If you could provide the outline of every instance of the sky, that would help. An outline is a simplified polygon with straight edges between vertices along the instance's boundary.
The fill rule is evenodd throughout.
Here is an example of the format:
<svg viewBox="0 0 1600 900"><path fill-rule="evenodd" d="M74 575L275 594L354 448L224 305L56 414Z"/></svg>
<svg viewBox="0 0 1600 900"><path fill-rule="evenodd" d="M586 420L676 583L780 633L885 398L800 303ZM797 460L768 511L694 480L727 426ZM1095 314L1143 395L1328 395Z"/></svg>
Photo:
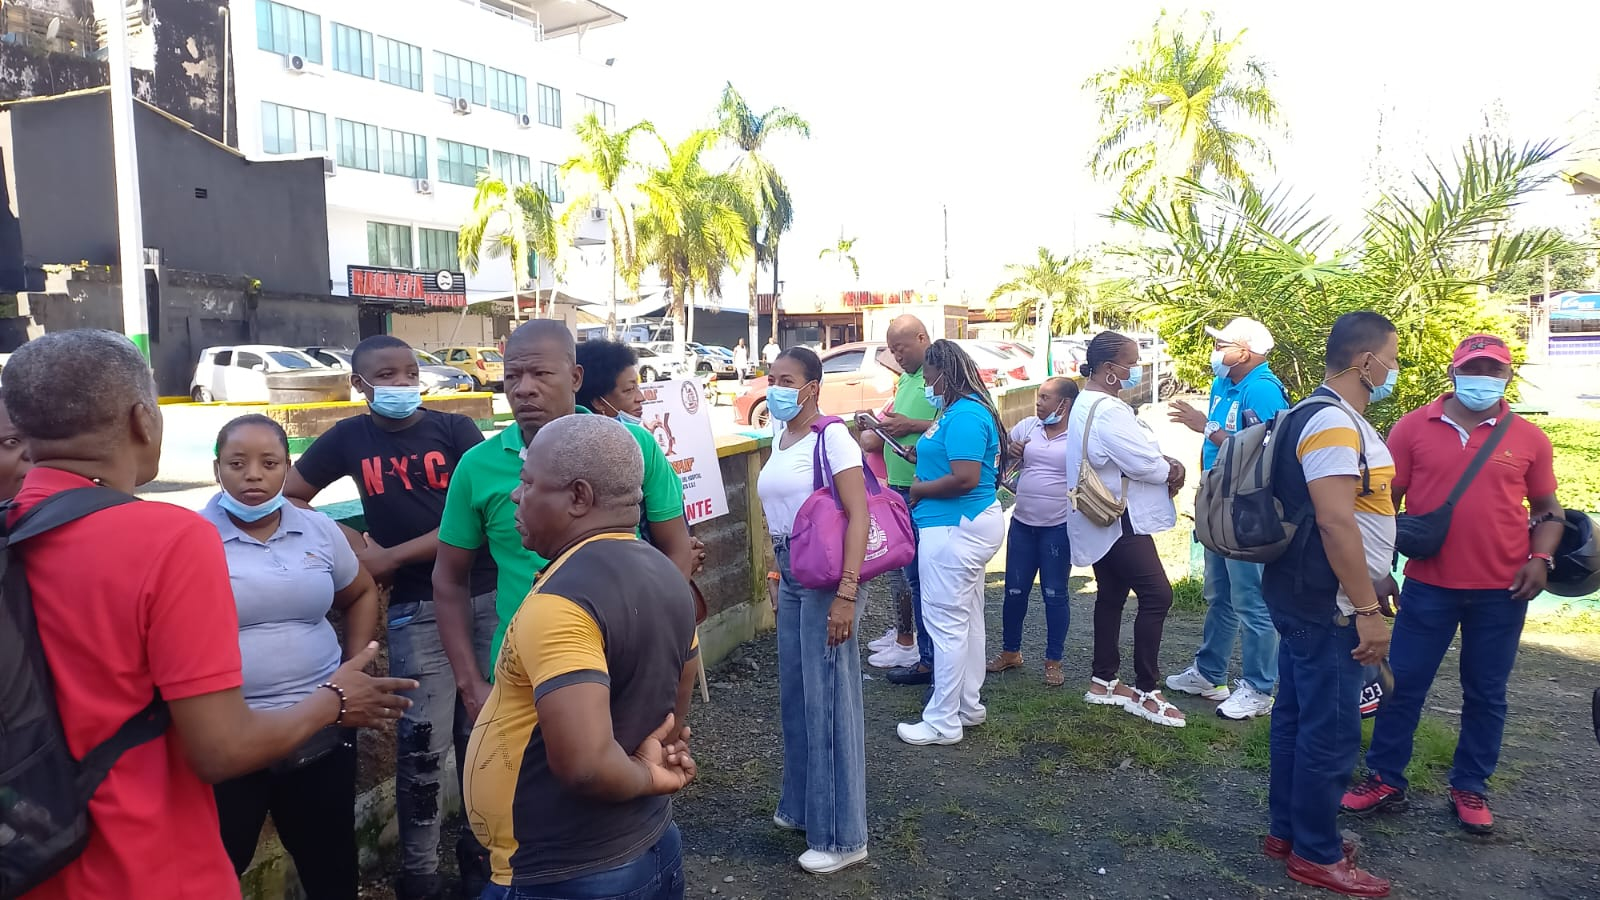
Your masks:
<svg viewBox="0 0 1600 900"><path fill-rule="evenodd" d="M618 111L624 123L647 117L673 141L709 124L723 84L732 81L755 109L784 105L810 120L811 138L785 138L770 151L795 196L796 220L779 253L785 292L803 294L848 288L939 290L944 277L943 210L948 207L950 288L985 298L1011 263L1029 260L1041 244L1056 252L1085 251L1112 236L1103 215L1115 202L1115 187L1093 179L1087 163L1100 129L1086 78L1127 58L1130 41L1146 36L1164 4L1134 0L1108 3L1047 0L610 0L630 21L587 36L585 54L614 57L624 92ZM1225 33L1247 28L1245 51L1267 67L1286 128L1268 136L1274 168L1257 176L1263 185L1284 184L1319 212L1352 229L1376 190L1375 172L1409 172L1484 132L1525 140L1600 145L1600 53L1579 1L1527 0L1516 4L1422 0L1347 0L1341 3L1220 1L1210 6ZM1582 228L1600 209L1559 182L1525 203L1519 224ZM853 238L862 276L857 285L817 254L842 233Z"/></svg>

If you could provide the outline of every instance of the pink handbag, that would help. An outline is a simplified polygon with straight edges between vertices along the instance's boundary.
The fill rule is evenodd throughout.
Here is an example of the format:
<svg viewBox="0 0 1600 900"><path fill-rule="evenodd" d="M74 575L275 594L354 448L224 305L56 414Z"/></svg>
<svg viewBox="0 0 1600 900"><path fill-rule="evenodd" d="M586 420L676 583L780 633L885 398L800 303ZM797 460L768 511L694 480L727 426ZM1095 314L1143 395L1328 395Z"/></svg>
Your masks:
<svg viewBox="0 0 1600 900"><path fill-rule="evenodd" d="M844 555L843 540L848 520L834 484L832 470L825 451L824 429L843 420L829 415L813 423L810 430L817 436L813 458L815 492L801 505L788 543L791 573L802 586L812 589L832 589L841 581ZM869 467L863 469L870 518L866 551L858 581L863 583L885 572L911 564L916 550L908 507L897 493L884 489Z"/></svg>

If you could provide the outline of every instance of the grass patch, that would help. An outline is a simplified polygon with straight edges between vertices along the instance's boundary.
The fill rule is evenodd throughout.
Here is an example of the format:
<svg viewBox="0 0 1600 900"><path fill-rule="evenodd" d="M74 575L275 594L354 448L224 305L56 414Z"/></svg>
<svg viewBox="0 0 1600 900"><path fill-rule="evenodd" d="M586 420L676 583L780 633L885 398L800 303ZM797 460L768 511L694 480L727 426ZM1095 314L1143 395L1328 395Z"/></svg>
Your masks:
<svg viewBox="0 0 1600 900"><path fill-rule="evenodd" d="M1554 469L1559 487L1558 493L1563 506L1590 512L1600 511L1600 467L1594 466L1593 461L1600 457L1600 422L1578 419L1540 418L1535 421L1550 439L1554 450Z"/></svg>
<svg viewBox="0 0 1600 900"><path fill-rule="evenodd" d="M924 861L921 827L924 812L921 807L913 806L901 809L884 838L884 842L890 847L900 852L913 862L920 863Z"/></svg>
<svg viewBox="0 0 1600 900"><path fill-rule="evenodd" d="M1203 583L1201 579L1193 576L1187 576L1172 583L1173 597L1172 609L1201 612L1205 612L1208 605L1205 600L1203 592Z"/></svg>
<svg viewBox="0 0 1600 900"><path fill-rule="evenodd" d="M1563 603L1553 611L1531 615L1527 618L1525 630L1546 634L1575 635L1600 635L1600 613L1589 609L1579 609L1570 603Z"/></svg>
<svg viewBox="0 0 1600 900"><path fill-rule="evenodd" d="M1457 738L1455 730L1435 718L1424 715L1414 735L1412 760L1404 773L1411 790L1427 793L1441 792L1444 788L1446 776L1452 764ZM1253 719L1241 743L1241 757L1245 768L1263 771L1270 767L1270 719ZM1362 754L1370 744L1374 720L1368 719L1362 722Z"/></svg>

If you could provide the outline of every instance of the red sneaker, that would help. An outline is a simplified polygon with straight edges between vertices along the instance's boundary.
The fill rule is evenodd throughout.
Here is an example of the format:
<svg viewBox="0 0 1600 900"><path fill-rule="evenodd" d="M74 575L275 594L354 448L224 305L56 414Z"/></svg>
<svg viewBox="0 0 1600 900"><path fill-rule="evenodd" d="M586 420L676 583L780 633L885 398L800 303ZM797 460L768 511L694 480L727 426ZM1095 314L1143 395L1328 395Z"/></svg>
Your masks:
<svg viewBox="0 0 1600 900"><path fill-rule="evenodd" d="M1263 842L1262 852L1267 857L1278 860L1286 860L1293 852L1293 843L1286 839L1268 835ZM1359 846L1352 841L1345 839L1342 843L1342 851L1346 860L1354 865L1359 853Z"/></svg>
<svg viewBox="0 0 1600 900"><path fill-rule="evenodd" d="M1463 790L1451 789L1449 793L1452 807L1461 827L1469 833L1482 835L1493 833L1493 817L1484 795Z"/></svg>
<svg viewBox="0 0 1600 900"><path fill-rule="evenodd" d="M1290 855L1286 871L1290 878L1301 883L1330 890L1347 896L1377 898L1388 896L1390 889L1390 882L1372 875L1356 866L1346 859L1330 865L1315 864L1296 855Z"/></svg>
<svg viewBox="0 0 1600 900"><path fill-rule="evenodd" d="M1345 793L1341 802L1341 807L1344 811L1357 814L1367 814L1400 807L1405 803L1406 795L1404 790L1387 784L1376 774L1371 774L1365 781Z"/></svg>

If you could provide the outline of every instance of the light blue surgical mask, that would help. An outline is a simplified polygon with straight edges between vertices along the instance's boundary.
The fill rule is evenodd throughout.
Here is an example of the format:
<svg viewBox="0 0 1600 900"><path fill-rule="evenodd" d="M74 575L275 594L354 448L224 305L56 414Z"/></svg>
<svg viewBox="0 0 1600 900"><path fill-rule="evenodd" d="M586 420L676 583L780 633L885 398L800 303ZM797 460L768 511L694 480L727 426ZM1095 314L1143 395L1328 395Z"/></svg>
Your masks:
<svg viewBox="0 0 1600 900"><path fill-rule="evenodd" d="M1383 401L1392 395L1397 385L1399 369L1386 369L1386 377L1384 382L1371 388L1370 401L1374 403Z"/></svg>
<svg viewBox="0 0 1600 900"><path fill-rule="evenodd" d="M946 407L947 403L946 398L941 394L935 392L931 387L925 386L924 390L925 394L925 398L930 405L936 412L941 411Z"/></svg>
<svg viewBox="0 0 1600 900"><path fill-rule="evenodd" d="M368 403L373 413L387 419L402 420L412 415L421 404L421 388L416 386L385 386L373 385L373 399Z"/></svg>
<svg viewBox="0 0 1600 900"><path fill-rule="evenodd" d="M638 425L642 425L642 418L623 411L618 410L616 417L618 421L625 424Z"/></svg>
<svg viewBox="0 0 1600 900"><path fill-rule="evenodd" d="M773 418L781 422L789 422L793 420L800 414L801 404L799 398L800 389L788 387L773 386L768 388L766 396L769 411Z"/></svg>
<svg viewBox="0 0 1600 900"><path fill-rule="evenodd" d="M1507 379L1490 376L1459 375L1455 377L1455 398L1471 411L1482 412L1496 405L1503 399L1508 383Z"/></svg>
<svg viewBox="0 0 1600 900"><path fill-rule="evenodd" d="M261 504L254 506L246 505L223 490L218 497L218 504L226 512L242 522L254 523L278 511L285 503L285 495L281 492Z"/></svg>
<svg viewBox="0 0 1600 900"><path fill-rule="evenodd" d="M1216 378L1223 378L1228 376L1232 368L1224 363L1225 351L1221 350L1214 350L1211 355L1210 360L1211 369Z"/></svg>
<svg viewBox="0 0 1600 900"><path fill-rule="evenodd" d="M1142 368L1138 366L1129 367L1129 376L1121 381L1121 386L1123 390L1130 390L1139 386L1142 382Z"/></svg>
<svg viewBox="0 0 1600 900"><path fill-rule="evenodd" d="M1051 426L1061 423L1065 401L1063 401L1055 411L1041 420L1042 424L1047 426Z"/></svg>

